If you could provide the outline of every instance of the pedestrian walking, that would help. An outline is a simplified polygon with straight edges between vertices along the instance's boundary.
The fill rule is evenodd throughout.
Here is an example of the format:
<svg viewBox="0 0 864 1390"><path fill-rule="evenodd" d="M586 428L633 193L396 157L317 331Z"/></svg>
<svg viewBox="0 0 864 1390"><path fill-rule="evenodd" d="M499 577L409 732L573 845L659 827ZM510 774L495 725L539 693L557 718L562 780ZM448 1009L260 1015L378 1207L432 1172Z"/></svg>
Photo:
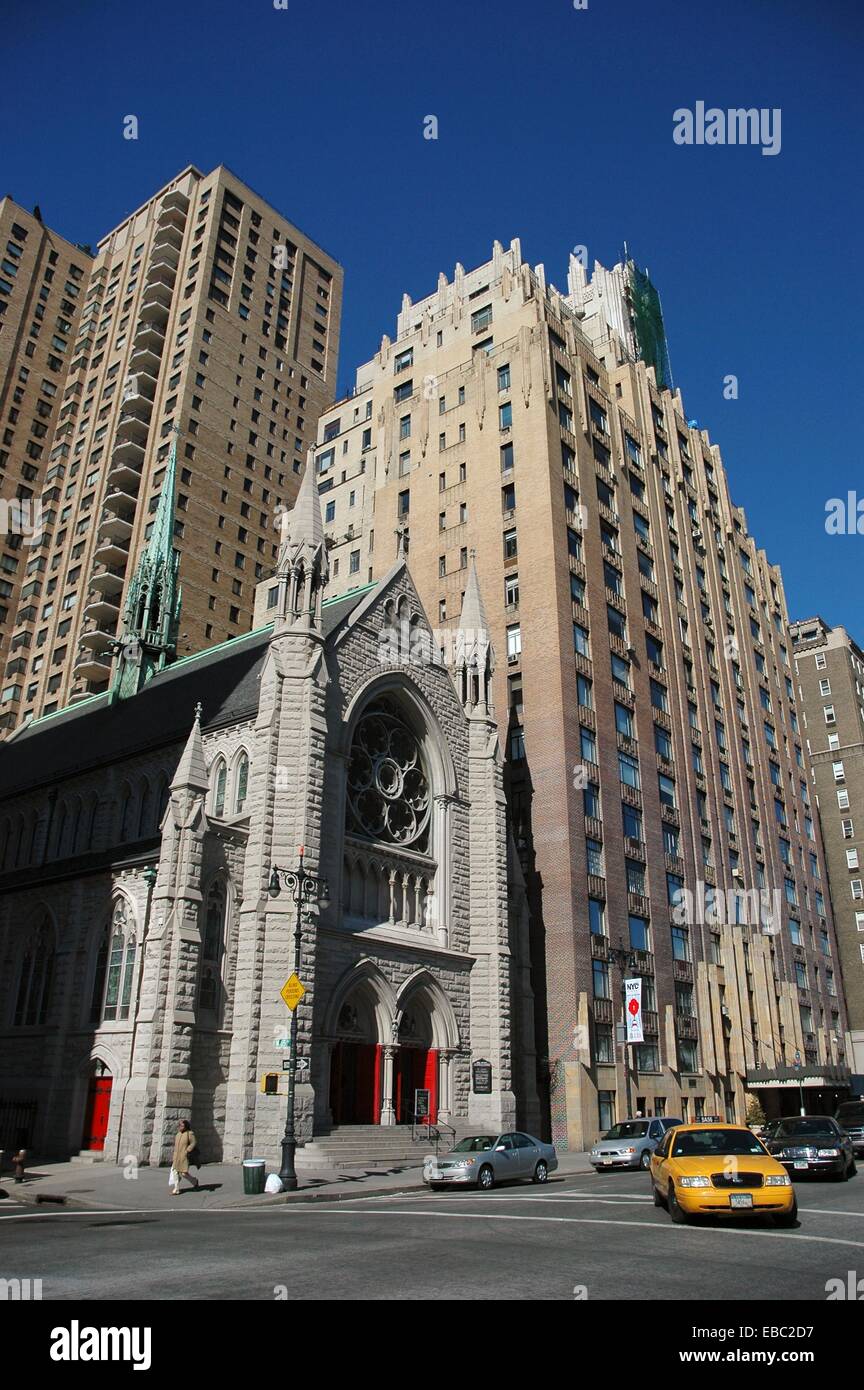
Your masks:
<svg viewBox="0 0 864 1390"><path fill-rule="evenodd" d="M180 1184L184 1177L192 1184L196 1191L199 1186L198 1179L190 1174L189 1170L190 1158L197 1146L197 1141L188 1121L181 1120L175 1137L170 1178L172 1189L172 1195L180 1195Z"/></svg>

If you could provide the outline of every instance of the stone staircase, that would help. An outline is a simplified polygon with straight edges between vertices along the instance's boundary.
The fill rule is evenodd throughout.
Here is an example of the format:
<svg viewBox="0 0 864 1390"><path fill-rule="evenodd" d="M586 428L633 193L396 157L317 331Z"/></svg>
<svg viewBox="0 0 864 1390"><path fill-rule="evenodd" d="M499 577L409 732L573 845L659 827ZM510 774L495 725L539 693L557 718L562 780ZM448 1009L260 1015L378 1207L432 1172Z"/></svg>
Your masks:
<svg viewBox="0 0 864 1390"><path fill-rule="evenodd" d="M411 1126L350 1125L334 1127L329 1133L316 1136L296 1152L296 1169L346 1171L382 1170L421 1166L425 1157L435 1151L435 1144L425 1135L413 1142ZM438 1148L441 1153L446 1152L453 1141L452 1134L442 1129ZM463 1123L457 1129L457 1140L464 1134L478 1130Z"/></svg>

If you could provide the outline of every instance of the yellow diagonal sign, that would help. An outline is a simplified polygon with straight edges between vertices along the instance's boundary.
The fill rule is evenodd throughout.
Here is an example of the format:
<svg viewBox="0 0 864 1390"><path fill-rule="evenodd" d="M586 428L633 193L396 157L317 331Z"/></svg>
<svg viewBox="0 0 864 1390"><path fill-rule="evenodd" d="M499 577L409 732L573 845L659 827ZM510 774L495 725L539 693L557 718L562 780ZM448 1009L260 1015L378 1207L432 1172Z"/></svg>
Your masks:
<svg viewBox="0 0 864 1390"><path fill-rule="evenodd" d="M280 993L285 1004L291 1011L295 1010L307 991L295 971L287 980Z"/></svg>

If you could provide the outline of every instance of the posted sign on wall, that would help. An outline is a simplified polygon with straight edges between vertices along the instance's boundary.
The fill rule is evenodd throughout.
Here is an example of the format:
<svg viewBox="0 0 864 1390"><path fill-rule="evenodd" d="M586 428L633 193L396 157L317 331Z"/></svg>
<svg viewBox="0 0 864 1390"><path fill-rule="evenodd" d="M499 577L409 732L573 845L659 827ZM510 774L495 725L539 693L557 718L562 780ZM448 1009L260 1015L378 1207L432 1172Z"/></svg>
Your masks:
<svg viewBox="0 0 864 1390"><path fill-rule="evenodd" d="M642 1010L642 978L633 978L624 980L627 1035L627 1043L640 1043L644 1041Z"/></svg>

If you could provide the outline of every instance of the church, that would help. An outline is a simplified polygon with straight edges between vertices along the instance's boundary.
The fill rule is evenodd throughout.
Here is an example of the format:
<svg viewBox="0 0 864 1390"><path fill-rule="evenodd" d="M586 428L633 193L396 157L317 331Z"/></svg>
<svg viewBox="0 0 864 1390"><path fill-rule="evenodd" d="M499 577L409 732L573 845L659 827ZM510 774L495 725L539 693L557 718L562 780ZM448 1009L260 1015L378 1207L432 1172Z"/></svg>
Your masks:
<svg viewBox="0 0 864 1390"><path fill-rule="evenodd" d="M289 1011L280 992L295 972L305 989L297 1008L297 1125L300 1144L345 1125L410 1125L418 1113L457 1129L539 1128L527 908L519 866L507 833L501 754L491 701L493 662L478 577L470 570L451 662L442 661L403 555L382 580L328 600L328 559L313 469L307 466L294 509L283 517L277 568L262 597L268 621L218 647L175 660L181 596L173 530L176 449L170 459L152 531L131 583L111 689L29 724L0 748L0 1148L23 1145L42 1159L101 1153L106 1161L168 1162L178 1121L189 1119L207 1161L237 1161L253 1155L277 1163L287 1107ZM302 859L313 890L298 896L289 887Z"/></svg>

